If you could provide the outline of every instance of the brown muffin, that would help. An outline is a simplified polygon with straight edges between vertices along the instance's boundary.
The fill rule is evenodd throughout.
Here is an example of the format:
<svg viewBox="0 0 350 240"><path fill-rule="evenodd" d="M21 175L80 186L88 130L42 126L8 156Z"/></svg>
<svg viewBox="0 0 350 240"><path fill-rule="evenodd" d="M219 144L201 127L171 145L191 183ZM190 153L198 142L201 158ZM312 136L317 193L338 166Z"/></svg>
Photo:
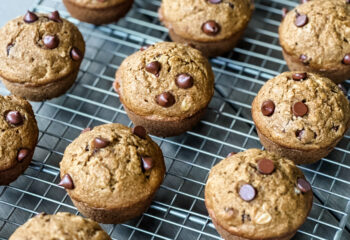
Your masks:
<svg viewBox="0 0 350 240"><path fill-rule="evenodd" d="M169 136L178 135L192 128L200 119L203 115L214 93L214 76L209 63L202 55L199 51L184 44L163 42L149 47L145 50L137 52L125 59L116 73L116 80L114 84L114 88L119 94L120 99L129 117L135 125L140 125L146 128L149 133L159 136Z"/></svg>
<svg viewBox="0 0 350 240"><path fill-rule="evenodd" d="M245 151L231 156L223 160L211 169L210 174L205 189L205 203L210 216L220 235L226 240L286 240L291 239L298 229L305 221L311 209L313 196L310 184L306 180L301 170L296 167L292 161L269 152L256 149L250 149Z"/></svg>
<svg viewBox="0 0 350 240"><path fill-rule="evenodd" d="M59 96L68 90L74 82L77 76L80 64L83 58L85 50L85 44L82 36L78 29L71 23L64 19L60 18L59 13L56 11L49 14L36 14L31 12L27 12L24 17L19 17L9 22L0 29L0 76L5 86L10 90L12 94L34 101L41 101Z"/></svg>
<svg viewBox="0 0 350 240"><path fill-rule="evenodd" d="M208 57L218 56L233 49L243 34L251 18L254 8L252 0L180 0L176 1L172 0L163 0L160 8L158 12L160 20L169 30L169 34L172 40L176 42L187 43L202 51L203 54Z"/></svg>
<svg viewBox="0 0 350 240"><path fill-rule="evenodd" d="M0 185L6 185L13 181L26 170L31 161L38 138L38 128L31 105L24 99L13 96L0 96L0 110L1 114L0 123L1 132L0 137Z"/></svg>
<svg viewBox="0 0 350 240"><path fill-rule="evenodd" d="M70 213L64 212L60 212L54 215L49 215L42 213L34 217L29 220L23 225L18 228L8 240L59 240L109 240L111 239L105 231L95 222L89 219L85 219L79 216L74 215Z"/></svg>
<svg viewBox="0 0 350 240"><path fill-rule="evenodd" d="M279 28L279 35L284 57L291 71L302 71L318 73L333 80L336 84L342 82L350 77L350 37L348 27L350 24L350 5L344 0L313 0L300 5L291 11L286 15Z"/></svg>
<svg viewBox="0 0 350 240"><path fill-rule="evenodd" d="M328 155L342 138L346 132L350 125L350 106L349 102L340 88L329 79L313 73L293 72L286 72L268 81L260 90L253 102L252 107L252 116L256 126L261 142L267 150L275 152L294 161L297 164L305 164L315 162Z"/></svg>
<svg viewBox="0 0 350 240"><path fill-rule="evenodd" d="M63 0L63 2L69 12L73 17L78 19L81 21L91 23L97 25L105 24L110 23L117 21L121 18L124 17L131 8L133 4L133 0Z"/></svg>
<svg viewBox="0 0 350 240"><path fill-rule="evenodd" d="M146 135L145 129L139 126L132 129L119 124L106 124L94 128L93 130L84 132L67 147L60 165L61 175L61 180L60 185L65 187L74 204L80 212L98 222L115 224L123 222L141 215L149 206L156 192L163 180L165 172L165 166L163 156L161 151L157 144L152 141L150 137Z"/></svg>

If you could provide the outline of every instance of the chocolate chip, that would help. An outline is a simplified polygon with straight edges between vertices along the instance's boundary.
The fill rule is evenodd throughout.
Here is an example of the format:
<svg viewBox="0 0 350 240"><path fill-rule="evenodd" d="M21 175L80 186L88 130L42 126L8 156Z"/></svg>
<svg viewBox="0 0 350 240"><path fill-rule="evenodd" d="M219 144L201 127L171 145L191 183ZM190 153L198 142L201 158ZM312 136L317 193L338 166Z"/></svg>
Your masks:
<svg viewBox="0 0 350 240"><path fill-rule="evenodd" d="M21 114L19 113L21 112L15 111L9 111L6 115L6 121L11 124L17 126L22 124L23 122L23 118Z"/></svg>
<svg viewBox="0 0 350 240"><path fill-rule="evenodd" d="M296 137L300 140L301 140L303 135L305 131L304 129L302 130L297 130L295 133Z"/></svg>
<svg viewBox="0 0 350 240"><path fill-rule="evenodd" d="M193 81L194 83L192 76L188 75L190 74L184 73L183 74L179 74L176 78L176 85L180 88L187 89L192 87L193 85Z"/></svg>
<svg viewBox="0 0 350 240"><path fill-rule="evenodd" d="M70 55L73 60L76 61L80 61L83 57L83 55L81 51L77 48L76 47L72 47L71 52L70 50Z"/></svg>
<svg viewBox="0 0 350 240"><path fill-rule="evenodd" d="M256 195L256 191L254 187L252 185L248 184L244 184L243 187L242 185L239 191L239 194L240 196L243 200L248 202L253 200L254 199Z"/></svg>
<svg viewBox="0 0 350 240"><path fill-rule="evenodd" d="M222 2L222 0L208 0L209 3L214 4L218 4Z"/></svg>
<svg viewBox="0 0 350 240"><path fill-rule="evenodd" d="M28 12L24 15L24 19L23 17L24 22L28 23L32 23L38 20L38 16L32 12L30 11L26 11Z"/></svg>
<svg viewBox="0 0 350 240"><path fill-rule="evenodd" d="M15 45L13 44L8 44L6 49L7 51L7 56L9 56L11 48Z"/></svg>
<svg viewBox="0 0 350 240"><path fill-rule="evenodd" d="M57 10L48 14L48 18L53 21L61 23L62 21L60 17L60 15L58 11Z"/></svg>
<svg viewBox="0 0 350 240"><path fill-rule="evenodd" d="M273 115L275 109L275 105L273 101L272 100L268 100L264 102L263 103L261 107L262 114L265 116L269 116Z"/></svg>
<svg viewBox="0 0 350 240"><path fill-rule="evenodd" d="M142 159L142 167L144 171L147 171L153 168L153 159L150 157L144 157L140 158Z"/></svg>
<svg viewBox="0 0 350 240"><path fill-rule="evenodd" d="M347 95L347 91L345 87L341 84L338 84L338 86L344 94L346 97ZM349 0L349 1L350 1L350 0Z"/></svg>
<svg viewBox="0 0 350 240"><path fill-rule="evenodd" d="M140 51L145 51L146 50L151 46L149 45L144 45L146 46L142 46L140 49Z"/></svg>
<svg viewBox="0 0 350 240"><path fill-rule="evenodd" d="M286 8L282 8L282 18L284 19L286 16L288 12L288 9Z"/></svg>
<svg viewBox="0 0 350 240"><path fill-rule="evenodd" d="M29 150L25 148L21 148L18 152L17 156L17 160L18 162L22 162L29 154L30 152Z"/></svg>
<svg viewBox="0 0 350 240"><path fill-rule="evenodd" d="M309 182L302 178L298 178L297 183L298 188L302 191L301 192L305 193L310 191L311 190L311 186Z"/></svg>
<svg viewBox="0 0 350 240"><path fill-rule="evenodd" d="M72 179L70 175L69 174L65 174L61 180L58 185L64 187L66 189L74 189L74 184Z"/></svg>
<svg viewBox="0 0 350 240"><path fill-rule="evenodd" d="M307 105L302 102L298 102L294 104L292 108L293 112L296 117L301 117L305 116L308 113L308 109Z"/></svg>
<svg viewBox="0 0 350 240"><path fill-rule="evenodd" d="M175 97L169 92L165 92L157 96L156 97L156 101L160 106L164 107L168 107L172 106L175 102Z"/></svg>
<svg viewBox="0 0 350 240"><path fill-rule="evenodd" d="M146 139L146 135L147 135L146 129L142 126L135 126L132 130L133 134L134 134L139 137L143 139Z"/></svg>
<svg viewBox="0 0 350 240"><path fill-rule="evenodd" d="M308 18L307 15L301 14L303 15L297 14L295 20L295 24L297 27L301 27L305 26L308 22Z"/></svg>
<svg viewBox="0 0 350 240"><path fill-rule="evenodd" d="M59 40L57 36L53 35L46 35L45 37L44 35L43 41L44 45L49 49L53 49L58 47L59 43Z"/></svg>
<svg viewBox="0 0 350 240"><path fill-rule="evenodd" d="M346 0L346 3L349 4L350 2L350 0Z"/></svg>
<svg viewBox="0 0 350 240"><path fill-rule="evenodd" d="M213 20L210 20L206 22L202 25L202 31L208 35L213 36L217 35L220 31L220 25Z"/></svg>
<svg viewBox="0 0 350 240"><path fill-rule="evenodd" d="M274 162L269 159L265 158L258 160L257 168L260 173L268 175L272 173L274 170L275 169Z"/></svg>
<svg viewBox="0 0 350 240"><path fill-rule="evenodd" d="M234 4L232 3L226 3L228 4L230 8L234 9Z"/></svg>
<svg viewBox="0 0 350 240"><path fill-rule="evenodd" d="M96 137L98 138L95 138L93 142L93 146L95 149L99 149L104 148L108 146L110 142L107 140L102 138Z"/></svg>
<svg viewBox="0 0 350 240"><path fill-rule="evenodd" d="M161 68L161 64L157 61L153 61L153 62L148 63L145 68L147 72L148 72L152 74L153 74L158 77L159 76L159 72Z"/></svg>
<svg viewBox="0 0 350 240"><path fill-rule="evenodd" d="M338 131L339 127L340 126L334 126L331 128L335 131Z"/></svg>
<svg viewBox="0 0 350 240"><path fill-rule="evenodd" d="M350 65L350 54L346 54L343 59L342 63L346 65Z"/></svg>
<svg viewBox="0 0 350 240"><path fill-rule="evenodd" d="M91 131L91 128L87 128L83 129L81 133L83 133Z"/></svg>
<svg viewBox="0 0 350 240"><path fill-rule="evenodd" d="M230 152L227 156L227 158L232 156L238 153L234 152Z"/></svg>
<svg viewBox="0 0 350 240"><path fill-rule="evenodd" d="M309 63L308 57L306 55L302 54L301 54L299 58L299 59L304 65L308 65Z"/></svg>
<svg viewBox="0 0 350 240"><path fill-rule="evenodd" d="M307 78L307 73L305 72L303 73L294 73L292 76L293 80L297 81L304 80Z"/></svg>

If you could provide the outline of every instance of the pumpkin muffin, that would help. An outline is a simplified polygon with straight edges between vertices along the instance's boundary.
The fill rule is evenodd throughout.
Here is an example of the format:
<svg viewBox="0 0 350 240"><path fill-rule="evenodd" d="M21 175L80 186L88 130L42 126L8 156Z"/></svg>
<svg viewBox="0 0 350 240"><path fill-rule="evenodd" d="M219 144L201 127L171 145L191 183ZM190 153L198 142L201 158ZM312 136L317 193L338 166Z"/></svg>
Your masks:
<svg viewBox="0 0 350 240"><path fill-rule="evenodd" d="M131 8L133 4L133 0L63 0L63 2L69 12L73 17L78 19L81 21L91 23L97 25L105 24L115 22L119 20L120 18L124 17Z"/></svg>
<svg viewBox="0 0 350 240"><path fill-rule="evenodd" d="M231 156L223 160L211 169L205 188L205 204L215 227L221 236L226 240L273 240L286 240L291 239L298 229L305 221L311 209L313 196L310 184L306 180L301 170L297 168L292 161L269 152L256 149L251 149Z"/></svg>
<svg viewBox="0 0 350 240"><path fill-rule="evenodd" d="M242 36L251 18L254 8L253 1L249 0L180 0L176 1L172 0L163 0L160 8L158 12L160 21L168 28L171 39L176 42L187 43L201 51L205 56L210 57L218 56L233 49Z"/></svg>
<svg viewBox="0 0 350 240"><path fill-rule="evenodd" d="M13 181L26 170L31 161L37 141L39 133L36 120L31 105L26 100L13 96L0 96L0 110L1 114L0 123L1 132L0 137L0 185L6 185Z"/></svg>
<svg viewBox="0 0 350 240"><path fill-rule="evenodd" d="M60 185L66 189L74 204L82 214L98 222L117 224L139 216L150 206L152 199L163 180L165 172L165 166L163 156L161 151L157 144L146 134L146 130L142 126L137 126L131 129L120 124L105 124L85 131L66 148L63 158L60 164L61 178Z"/></svg>
<svg viewBox="0 0 350 240"><path fill-rule="evenodd" d="M0 76L5 86L9 89L12 94L25 98L32 101L41 101L59 96L66 92L74 82L77 76L81 62L83 58L85 50L85 44L82 36L77 27L68 21L60 17L57 11L47 14L38 14L28 11L24 16L12 20L0 29Z"/></svg>
<svg viewBox="0 0 350 240"><path fill-rule="evenodd" d="M74 215L70 213L64 212L60 212L54 215L48 215L44 213L41 213L27 221L26 223L18 228L8 240L57 240L109 240L111 239L105 231L95 222L89 219L85 219L79 216Z"/></svg>
<svg viewBox="0 0 350 240"><path fill-rule="evenodd" d="M350 31L348 30L350 23L350 4L344 0L315 0L311 1L307 1L286 14L280 25L279 30L280 43L283 50L283 55L291 71L301 71L318 73L333 80L336 84L342 82L350 77Z"/></svg>
<svg viewBox="0 0 350 240"><path fill-rule="evenodd" d="M203 115L214 93L214 76L208 61L199 51L184 44L176 43L162 42L148 47L137 52L125 59L116 73L116 79L114 87L120 98L129 117L135 125L141 125L151 134L164 137L178 135L192 128L200 119Z"/></svg>
<svg viewBox="0 0 350 240"><path fill-rule="evenodd" d="M329 79L313 73L299 72L286 72L268 81L260 90L253 102L252 107L252 116L256 126L261 142L267 150L275 152L294 161L297 164L305 164L315 162L328 155L342 138L350 126L350 105L348 100L341 89Z"/></svg>

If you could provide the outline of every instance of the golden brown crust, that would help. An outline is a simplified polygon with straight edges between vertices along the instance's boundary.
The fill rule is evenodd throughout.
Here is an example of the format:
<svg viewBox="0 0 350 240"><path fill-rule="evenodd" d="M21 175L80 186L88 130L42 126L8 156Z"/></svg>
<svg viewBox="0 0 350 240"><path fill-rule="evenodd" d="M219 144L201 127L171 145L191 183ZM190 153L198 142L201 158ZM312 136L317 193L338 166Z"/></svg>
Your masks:
<svg viewBox="0 0 350 240"><path fill-rule="evenodd" d="M70 213L64 212L60 212L55 215L40 214L34 217L29 220L23 225L16 230L10 238L10 240L25 240L29 239L34 240L52 240L56 239L65 240L83 240L87 239L92 240L109 240L111 239L105 231L95 222L89 219L85 219L79 216L74 215Z"/></svg>
<svg viewBox="0 0 350 240"><path fill-rule="evenodd" d="M71 198L75 201L81 202L91 208L99 208L112 211L116 209L126 208L145 201L156 192L163 180L165 171L165 167L162 153L158 145L149 138L143 139L133 134L131 129L119 124L106 124L94 128L93 130L83 133L66 148L60 167L61 171L61 179L66 174L70 175L74 184L74 189L67 191ZM151 157L153 161L153 167L149 170L144 171L142 167L141 157L145 156ZM93 142L95 138L103 138L109 142L106 148L96 149Z"/></svg>
<svg viewBox="0 0 350 240"><path fill-rule="evenodd" d="M233 35L244 30L251 17L254 7L254 6L251 0L224 0L220 3L216 4L212 4L207 1L201 0L181 0L177 1L171 0L163 0L159 11L160 13L159 17L163 24L169 29L173 30L175 34L183 38L201 42L214 42L232 38ZM214 36L210 36L202 31L202 25L209 20L213 20L219 24L220 28L219 33Z"/></svg>
<svg viewBox="0 0 350 240"><path fill-rule="evenodd" d="M343 136L349 127L350 121L350 105L348 100L338 86L328 79L312 73L307 73L307 79L299 81L292 80L293 74L298 72L285 72L270 80L263 86L254 100L252 106L252 116L257 128L264 136L273 142L286 148L297 150L310 151L320 149L326 149L335 145ZM298 102L304 102L308 109L306 114L301 117L294 114L292 109L294 104ZM264 116L261 107L266 100L271 100L275 105L274 113L270 116Z"/></svg>
<svg viewBox="0 0 350 240"><path fill-rule="evenodd" d="M205 189L205 203L209 213L212 218L214 223L220 227L219 231L226 233L225 239L282 239L293 235L296 231L304 222L312 206L312 201L313 195L311 190L303 194L297 186L298 179L304 179L303 173L295 165L292 161L269 152L256 149L250 149L248 150L228 157L212 168ZM258 171L257 163L261 158L266 158L273 161L275 169L270 175L262 174ZM250 184L255 188L256 192L255 198L249 202L242 199L239 194L240 187L245 184ZM239 238L228 238L232 235Z"/></svg>
<svg viewBox="0 0 350 240"><path fill-rule="evenodd" d="M31 23L25 23L22 16L17 18L7 23L0 31L0 76L9 81L15 83L21 83L27 86L35 87L51 83L75 73L79 68L81 61L85 51L85 44L82 36L77 27L68 21L61 18L61 22L49 20L46 14L37 14L39 19ZM55 35L59 42L58 46L52 50L44 46L43 38L49 35ZM70 53L73 47L78 48L82 54L81 60L76 61L73 60Z"/></svg>
<svg viewBox="0 0 350 240"><path fill-rule="evenodd" d="M286 15L279 28L280 44L287 55L291 56L295 59L299 59L301 55L305 56L304 62L312 69L317 72L333 78L327 72L334 73L339 71L344 73L344 79L350 76L350 66L342 63L344 56L350 52L350 33L347 26L350 24L350 5L342 0L313 0L300 5ZM308 21L303 27L296 27L295 20L298 14L307 16ZM291 70L303 70L297 69L291 67Z"/></svg>

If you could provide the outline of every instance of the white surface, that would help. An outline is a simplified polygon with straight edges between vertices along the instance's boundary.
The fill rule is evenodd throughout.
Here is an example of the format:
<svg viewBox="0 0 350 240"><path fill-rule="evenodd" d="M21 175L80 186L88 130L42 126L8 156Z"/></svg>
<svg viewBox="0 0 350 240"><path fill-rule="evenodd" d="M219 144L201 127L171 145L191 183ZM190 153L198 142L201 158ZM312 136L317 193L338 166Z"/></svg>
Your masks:
<svg viewBox="0 0 350 240"><path fill-rule="evenodd" d="M33 5L34 1L35 0L0 0L0 25L1 27L8 21L18 16L22 15Z"/></svg>

